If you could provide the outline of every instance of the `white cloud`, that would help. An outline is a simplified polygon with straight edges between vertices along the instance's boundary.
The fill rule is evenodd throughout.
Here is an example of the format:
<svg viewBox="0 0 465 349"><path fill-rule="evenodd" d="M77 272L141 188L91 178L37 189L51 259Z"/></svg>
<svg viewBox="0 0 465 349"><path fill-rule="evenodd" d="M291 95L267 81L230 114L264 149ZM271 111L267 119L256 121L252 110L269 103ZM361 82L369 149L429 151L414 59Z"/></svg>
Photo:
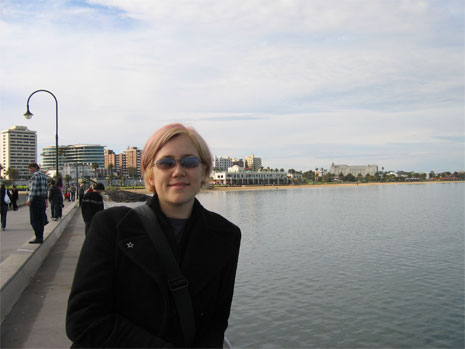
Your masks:
<svg viewBox="0 0 465 349"><path fill-rule="evenodd" d="M355 153L383 161L390 157L403 166L411 160L409 154L414 144L422 144L426 152L415 151L416 156L433 169L447 163L431 151L454 155L457 170L463 167L463 140L461 151L453 151L443 141L463 132L464 91L463 8L448 1L341 1L335 2L319 1L154 1L95 0L70 2L62 1L5 1L0 9L0 77L9 83L0 85L2 129L26 121L16 121L24 112L26 98L34 90L45 88L56 94L60 105L60 139L65 143L101 143L119 149L132 145L142 146L144 141L155 129L168 122L182 121L194 125L220 154L242 156L262 152L276 167L297 167L303 158L308 163L323 161L324 147L349 159ZM54 104L50 97L36 95L30 104L36 117L26 124L38 132L40 144L51 144L54 136ZM320 154L309 154L317 148ZM310 155L302 156L302 148Z"/></svg>

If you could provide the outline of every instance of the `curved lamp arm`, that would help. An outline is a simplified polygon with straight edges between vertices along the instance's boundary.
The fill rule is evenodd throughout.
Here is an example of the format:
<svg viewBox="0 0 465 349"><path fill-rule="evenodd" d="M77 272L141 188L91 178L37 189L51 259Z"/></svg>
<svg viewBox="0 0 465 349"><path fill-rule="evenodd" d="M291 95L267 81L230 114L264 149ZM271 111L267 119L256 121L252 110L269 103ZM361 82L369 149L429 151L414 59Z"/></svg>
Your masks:
<svg viewBox="0 0 465 349"><path fill-rule="evenodd" d="M24 116L27 119L31 119L33 115L30 111L29 106L29 102L31 98L35 93L40 92L45 92L49 94L54 98L56 106L56 145L56 176L58 177L59 170L58 165L58 103L57 99L53 93L49 91L44 89L39 89L41 90L37 90L30 94L30 95L27 100L27 110Z"/></svg>

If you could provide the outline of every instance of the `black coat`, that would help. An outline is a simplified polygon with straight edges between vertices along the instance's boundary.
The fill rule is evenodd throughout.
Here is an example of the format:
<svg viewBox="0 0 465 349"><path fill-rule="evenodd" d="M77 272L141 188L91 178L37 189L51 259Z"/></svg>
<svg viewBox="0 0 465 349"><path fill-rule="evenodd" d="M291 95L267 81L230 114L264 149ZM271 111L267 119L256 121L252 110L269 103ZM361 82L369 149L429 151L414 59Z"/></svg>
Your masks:
<svg viewBox="0 0 465 349"><path fill-rule="evenodd" d="M63 197L59 188L55 186L52 186L49 191L49 200L52 205L58 205L63 204Z"/></svg>
<svg viewBox="0 0 465 349"><path fill-rule="evenodd" d="M183 346L183 341L177 318L175 307L164 280L154 247L135 212L127 207L114 207L98 213L94 218L81 252L69 300L66 323L67 333L75 346L90 347L150 347ZM234 287L241 234L239 228L217 214L206 210L196 199L191 217L186 225L186 230L178 246L175 241L167 219L159 208L158 200L155 195L149 203L154 210L180 264L184 276L188 278L197 331L193 347L222 347L224 333L227 327Z"/></svg>

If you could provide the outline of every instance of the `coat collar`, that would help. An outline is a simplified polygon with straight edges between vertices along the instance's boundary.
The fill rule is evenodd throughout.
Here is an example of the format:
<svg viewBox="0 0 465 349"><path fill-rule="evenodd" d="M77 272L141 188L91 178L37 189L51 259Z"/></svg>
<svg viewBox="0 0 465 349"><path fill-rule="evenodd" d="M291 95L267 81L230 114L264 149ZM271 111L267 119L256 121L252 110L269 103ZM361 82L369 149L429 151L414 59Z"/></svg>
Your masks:
<svg viewBox="0 0 465 349"><path fill-rule="evenodd" d="M214 220L209 219L209 212L195 199L192 215L186 226L190 231L184 257L181 264L181 271L188 280L190 292L193 295L200 291L205 285L221 271L232 256L234 250L230 235L218 230ZM143 228L142 224L133 210L129 210L117 226L119 247L129 258L159 284L164 284L164 271L161 267L156 252L149 237ZM156 194L149 200L148 205L155 211L162 227L166 225L166 216L161 212Z"/></svg>

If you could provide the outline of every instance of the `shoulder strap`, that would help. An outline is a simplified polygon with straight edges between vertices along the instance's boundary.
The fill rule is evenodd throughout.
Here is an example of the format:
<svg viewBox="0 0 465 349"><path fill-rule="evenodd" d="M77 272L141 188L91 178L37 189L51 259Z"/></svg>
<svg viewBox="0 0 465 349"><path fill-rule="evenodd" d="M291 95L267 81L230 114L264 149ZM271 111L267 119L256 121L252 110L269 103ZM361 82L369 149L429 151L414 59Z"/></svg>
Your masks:
<svg viewBox="0 0 465 349"><path fill-rule="evenodd" d="M195 323L190 295L188 289L188 282L181 272L178 264L159 224L156 215L147 204L143 204L136 207L134 210L137 213L159 256L162 261L167 277L168 287L172 294L178 311L180 324L182 329L186 346L190 346L193 342L195 334Z"/></svg>

